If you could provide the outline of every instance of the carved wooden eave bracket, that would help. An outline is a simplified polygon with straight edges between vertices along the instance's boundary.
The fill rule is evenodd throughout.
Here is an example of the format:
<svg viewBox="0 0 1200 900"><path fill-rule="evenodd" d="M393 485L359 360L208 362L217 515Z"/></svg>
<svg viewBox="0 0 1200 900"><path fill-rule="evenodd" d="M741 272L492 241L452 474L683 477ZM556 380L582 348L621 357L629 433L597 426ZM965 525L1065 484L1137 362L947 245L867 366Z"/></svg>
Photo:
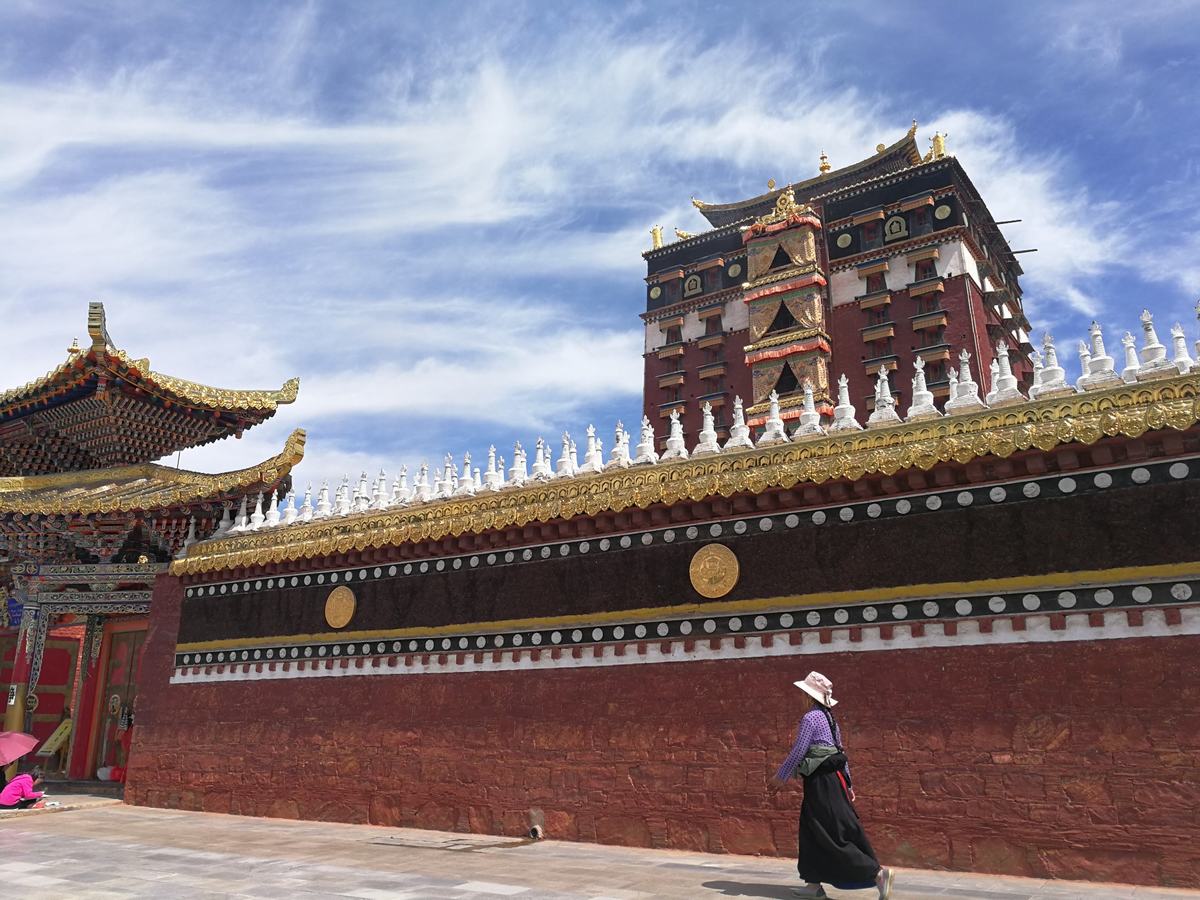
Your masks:
<svg viewBox="0 0 1200 900"><path fill-rule="evenodd" d="M206 501L228 495L267 489L279 483L303 457L306 439L304 429L297 429L289 437L280 453L254 466L239 470L216 474L198 473L150 463L140 465L41 475L0 478L0 515L85 515L162 509Z"/></svg>
<svg viewBox="0 0 1200 900"><path fill-rule="evenodd" d="M193 545L185 558L172 563L172 573L187 575L300 560L554 520L750 493L840 479L853 481L874 473L889 475L912 468L927 470L949 460L962 464L989 455L1003 458L1031 448L1047 451L1066 443L1091 444L1110 436L1138 437L1147 432L1166 428L1185 430L1200 422L1200 377L1191 375L913 423L807 438L769 448L732 451L697 459L630 468L456 500L440 501L289 526Z"/></svg>

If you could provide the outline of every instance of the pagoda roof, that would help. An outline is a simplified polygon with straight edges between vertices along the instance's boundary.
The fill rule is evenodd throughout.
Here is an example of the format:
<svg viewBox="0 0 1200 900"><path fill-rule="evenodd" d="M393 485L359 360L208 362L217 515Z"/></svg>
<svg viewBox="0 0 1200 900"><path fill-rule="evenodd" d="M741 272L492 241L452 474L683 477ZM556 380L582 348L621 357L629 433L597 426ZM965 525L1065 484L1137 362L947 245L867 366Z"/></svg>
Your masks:
<svg viewBox="0 0 1200 900"><path fill-rule="evenodd" d="M280 453L254 466L230 472L211 474L189 471L151 463L78 472L0 478L0 516L23 515L93 515L158 510L218 501L273 490L303 458L306 436L305 430L297 429L289 437Z"/></svg>
<svg viewBox="0 0 1200 900"><path fill-rule="evenodd" d="M785 190L791 189L799 203L851 186L859 181L919 164L922 160L916 141L916 122L901 139L890 146L881 146L874 155L853 164L826 172L809 179L782 186L752 198L723 204L713 204L693 199L693 204L715 229L753 218L759 218L773 210L777 199Z"/></svg>
<svg viewBox="0 0 1200 900"><path fill-rule="evenodd" d="M31 475L97 469L150 462L180 450L236 435L274 415L280 405L295 401L300 381L292 378L276 390L232 390L212 387L154 371L148 359L136 358L117 348L107 332L103 303L89 303L88 328L89 346L69 348L67 360L45 375L21 387L0 393L0 476Z"/></svg>

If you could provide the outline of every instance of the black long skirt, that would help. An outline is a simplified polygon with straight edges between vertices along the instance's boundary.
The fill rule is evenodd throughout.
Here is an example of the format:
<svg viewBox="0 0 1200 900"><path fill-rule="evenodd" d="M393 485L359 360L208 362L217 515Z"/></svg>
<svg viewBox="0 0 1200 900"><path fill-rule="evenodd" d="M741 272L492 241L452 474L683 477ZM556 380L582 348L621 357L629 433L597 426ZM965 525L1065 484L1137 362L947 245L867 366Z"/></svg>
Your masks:
<svg viewBox="0 0 1200 900"><path fill-rule="evenodd" d="M804 794L799 823L799 875L805 882L829 884L842 889L870 888L881 867L835 768L823 766L818 771L804 779Z"/></svg>

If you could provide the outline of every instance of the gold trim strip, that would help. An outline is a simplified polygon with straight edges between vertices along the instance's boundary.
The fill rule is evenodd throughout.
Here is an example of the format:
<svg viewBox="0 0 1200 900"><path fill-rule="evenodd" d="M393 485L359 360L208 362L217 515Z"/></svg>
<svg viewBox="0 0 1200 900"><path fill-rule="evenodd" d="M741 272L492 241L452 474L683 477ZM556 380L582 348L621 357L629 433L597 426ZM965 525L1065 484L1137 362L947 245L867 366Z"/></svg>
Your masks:
<svg viewBox="0 0 1200 900"><path fill-rule="evenodd" d="M345 631L233 639L178 644L175 652L260 646L283 642L394 639L498 631L512 631L584 625L596 625L635 619L680 618L774 611L785 608L817 606L852 605L989 593L1009 593L1058 587L1082 587L1140 581L1157 581L1200 577L1200 560L1181 563L1126 567L967 581L920 584L709 603L693 603L554 617L536 617L455 624L446 626L385 630Z"/></svg>
<svg viewBox="0 0 1200 900"><path fill-rule="evenodd" d="M1200 422L1200 376L1194 374L979 412L856 432L819 436L787 444L633 468L399 509L365 513L192 545L186 558L172 562L172 573L186 575L306 559L570 517L747 493L841 479L855 481L870 473L890 475L911 467L927 470L946 460L964 463L987 454L1003 458L1031 447L1046 451L1071 442L1091 444L1106 436L1138 437L1154 429L1186 430Z"/></svg>
<svg viewBox="0 0 1200 900"><path fill-rule="evenodd" d="M212 474L194 472L148 463L138 465L44 475L0 477L0 514L12 513L53 515L86 514L151 508L156 509L205 500L233 490L260 484L272 484L285 476L303 459L306 437L304 429L295 429L279 454L254 466L231 472Z"/></svg>

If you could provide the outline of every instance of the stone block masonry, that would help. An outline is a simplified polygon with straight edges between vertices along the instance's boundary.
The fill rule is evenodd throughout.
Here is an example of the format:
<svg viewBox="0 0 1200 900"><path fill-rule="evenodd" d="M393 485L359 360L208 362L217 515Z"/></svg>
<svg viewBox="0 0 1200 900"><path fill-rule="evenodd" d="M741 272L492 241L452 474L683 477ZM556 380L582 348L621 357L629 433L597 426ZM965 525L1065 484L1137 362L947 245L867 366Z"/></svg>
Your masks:
<svg viewBox="0 0 1200 900"><path fill-rule="evenodd" d="M764 786L794 737L798 694L789 683L814 667L835 681L859 799L858 806L882 859L907 866L1196 887L1200 879L1200 638L1189 635L1115 640L934 647L645 665L461 673L451 676L287 679L171 685L182 591L180 583L164 575L157 587L127 798L137 805L516 835L541 821L550 837L625 845L784 855L794 854L800 791L768 795Z"/></svg>

